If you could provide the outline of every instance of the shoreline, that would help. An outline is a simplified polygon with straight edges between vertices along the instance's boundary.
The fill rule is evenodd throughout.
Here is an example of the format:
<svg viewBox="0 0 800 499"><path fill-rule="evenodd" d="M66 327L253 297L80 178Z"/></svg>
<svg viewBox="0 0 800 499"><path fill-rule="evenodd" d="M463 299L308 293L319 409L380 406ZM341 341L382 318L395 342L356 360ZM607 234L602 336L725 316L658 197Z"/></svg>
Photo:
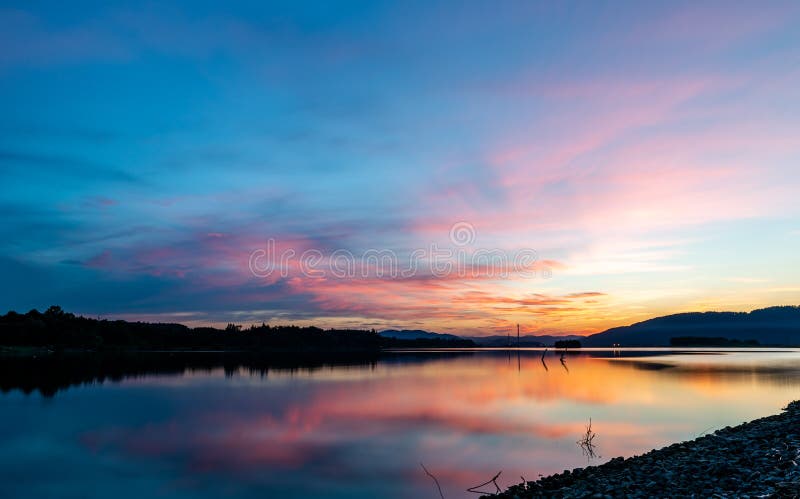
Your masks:
<svg viewBox="0 0 800 499"><path fill-rule="evenodd" d="M484 497L528 499L546 497L587 498L648 497L800 497L800 400L789 403L781 413L754 420L734 427L726 427L710 434L627 458L617 457L601 465L578 468L512 486L500 494Z"/></svg>

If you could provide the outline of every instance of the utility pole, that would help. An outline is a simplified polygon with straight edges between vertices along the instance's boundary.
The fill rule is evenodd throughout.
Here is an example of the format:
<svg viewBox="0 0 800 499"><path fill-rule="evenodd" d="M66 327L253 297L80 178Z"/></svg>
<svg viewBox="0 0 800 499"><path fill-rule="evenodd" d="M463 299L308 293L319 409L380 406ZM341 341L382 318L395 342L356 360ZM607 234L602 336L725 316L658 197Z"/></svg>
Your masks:
<svg viewBox="0 0 800 499"><path fill-rule="evenodd" d="M518 323L517 325L517 340L518 340L517 345L518 349L520 346L520 327Z"/></svg>

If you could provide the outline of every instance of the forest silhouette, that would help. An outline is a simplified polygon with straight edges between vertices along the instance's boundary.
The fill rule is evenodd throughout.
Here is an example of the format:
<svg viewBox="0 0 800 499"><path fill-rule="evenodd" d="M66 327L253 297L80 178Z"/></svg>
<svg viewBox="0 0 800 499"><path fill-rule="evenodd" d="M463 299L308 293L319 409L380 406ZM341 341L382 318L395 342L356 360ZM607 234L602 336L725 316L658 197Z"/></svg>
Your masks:
<svg viewBox="0 0 800 499"><path fill-rule="evenodd" d="M455 347L468 347L475 346L471 340L435 339L417 339L409 340L381 337L376 330L330 329L325 330L317 327L256 325L245 327L229 323L225 329L209 327L191 327L173 323L151 323L93 319L65 312L59 306L51 306L44 312L32 310L24 315L11 311L0 317L0 347L36 347L54 350L132 351L178 350L242 351L249 352L377 352L386 348Z"/></svg>

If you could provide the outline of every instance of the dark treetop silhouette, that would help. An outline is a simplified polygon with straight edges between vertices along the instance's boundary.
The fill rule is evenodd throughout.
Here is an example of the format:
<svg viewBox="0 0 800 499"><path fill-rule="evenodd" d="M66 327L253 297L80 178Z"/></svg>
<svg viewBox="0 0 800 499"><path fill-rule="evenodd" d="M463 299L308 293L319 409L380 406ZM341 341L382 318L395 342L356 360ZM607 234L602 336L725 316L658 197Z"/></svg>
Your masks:
<svg viewBox="0 0 800 499"><path fill-rule="evenodd" d="M10 312L0 318L0 346L13 347L43 347L58 350L68 349L91 350L215 350L238 351L307 352L377 352L383 348L454 347L475 346L470 340L422 339L406 340L382 337L374 330L324 330L316 327L272 326L264 324L245 328L230 323L224 330L210 327L190 328L180 324L170 324L99 320L66 313L59 307L52 306L43 313L33 310L25 314Z"/></svg>

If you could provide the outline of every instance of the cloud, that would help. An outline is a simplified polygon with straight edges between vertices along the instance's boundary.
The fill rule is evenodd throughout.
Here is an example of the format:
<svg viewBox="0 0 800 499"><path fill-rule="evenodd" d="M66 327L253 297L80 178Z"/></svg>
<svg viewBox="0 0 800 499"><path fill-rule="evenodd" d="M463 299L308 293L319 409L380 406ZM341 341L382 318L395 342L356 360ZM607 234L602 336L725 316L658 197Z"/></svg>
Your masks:
<svg viewBox="0 0 800 499"><path fill-rule="evenodd" d="M735 283L741 283L745 284L758 283L770 282L771 279L762 278L746 277L731 277L724 280Z"/></svg>
<svg viewBox="0 0 800 499"><path fill-rule="evenodd" d="M739 292L757 283L723 275L709 262L733 245L749 243L744 224L774 226L798 216L796 167L800 152L795 94L800 73L785 64L796 57L793 28L798 12L793 4L723 8L708 5L632 6L624 16L606 16L590 7L576 14L543 5L508 5L487 17L484 7L460 6L455 19L449 7L399 13L394 6L306 11L283 6L264 11L247 7L176 4L135 9L77 6L70 16L42 4L0 11L0 63L6 96L0 130L9 131L0 147L0 164L6 189L0 197L2 257L21 290L8 301L22 308L56 303L83 311L143 318L189 317L196 323L272 319L353 325L410 324L471 334L534 318L538 329L589 331L684 305L725 281ZM444 278L425 271L400 279L377 279L372 265L365 279L304 278L296 261L288 264L289 275L257 279L249 272L248 256L274 237L280 250L362 253L370 248L392 250L404 264L415 249L449 245L449 229L459 220L476 228L476 240L466 250L537 251L528 268L537 278L495 278L493 261ZM745 260L717 262L730 268L769 260L771 269L792 267L776 244ZM790 274L770 284L792 290Z"/></svg>
<svg viewBox="0 0 800 499"><path fill-rule="evenodd" d="M103 180L111 182L136 183L143 183L143 179L118 169L67 156L47 155L9 150L0 150L0 164L7 175L14 174L15 178L33 175L40 175L57 176L70 182Z"/></svg>
<svg viewBox="0 0 800 499"><path fill-rule="evenodd" d="M44 65L83 62L87 60L106 61L114 61L127 60L131 53L116 32L103 27L101 23L92 24L91 21L80 25L54 29L47 26L33 14L24 11L4 9L0 11L0 44L5 48L0 54L0 65L21 65L37 64Z"/></svg>

